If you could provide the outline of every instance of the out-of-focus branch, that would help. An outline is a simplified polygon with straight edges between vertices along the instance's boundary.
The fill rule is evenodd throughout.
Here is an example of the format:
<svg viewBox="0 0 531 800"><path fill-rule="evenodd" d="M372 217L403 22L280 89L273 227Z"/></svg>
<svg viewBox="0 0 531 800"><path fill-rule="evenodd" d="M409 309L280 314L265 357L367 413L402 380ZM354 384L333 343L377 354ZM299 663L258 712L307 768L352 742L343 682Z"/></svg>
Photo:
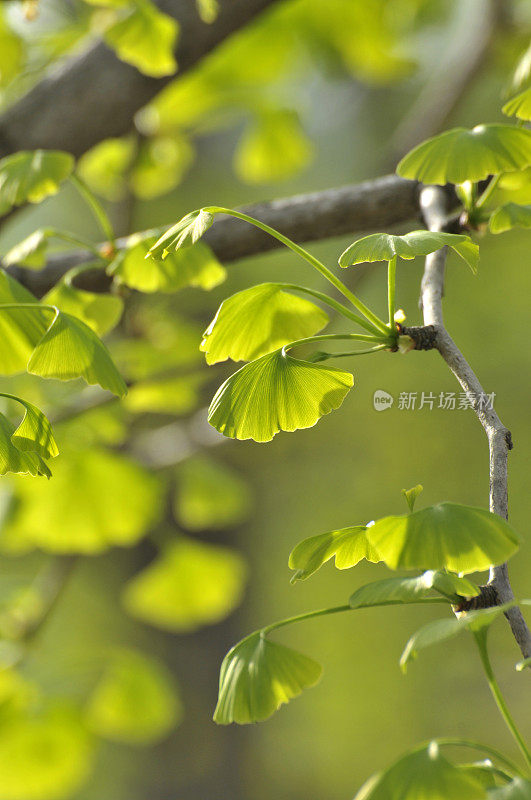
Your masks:
<svg viewBox="0 0 531 800"><path fill-rule="evenodd" d="M130 130L135 113L155 96L174 76L155 79L142 74L133 67L119 60L105 44L99 43L82 55L72 59L38 84L21 99L0 116L0 158L18 150L42 148L66 150L78 157L104 138L123 135ZM206 24L199 18L195 3L190 0L157 0L157 5L164 11L178 20L180 28L177 55L180 75L193 66L231 34L244 26L265 9L273 4L274 0L219 0L219 13L213 24Z"/></svg>
<svg viewBox="0 0 531 800"><path fill-rule="evenodd" d="M417 183L390 175L359 184L281 199L245 207L242 211L275 228L298 243L319 240L354 232L388 228L410 221L419 214ZM205 236L205 240L220 260L224 263L265 252L280 246L279 242L256 228L231 217L219 216ZM43 270L33 271L12 266L8 271L37 296L42 296L72 267L93 259L93 255L84 250L53 256ZM76 284L95 291L106 291L111 281L101 270L85 274L76 280ZM118 244L124 246L126 240L120 240Z"/></svg>
<svg viewBox="0 0 531 800"><path fill-rule="evenodd" d="M446 257L446 248L426 257L426 262L421 289L421 299L425 326L433 326L435 333L435 346L471 400L475 412L487 435L489 446L490 464L489 473L490 477L489 506L491 511L506 519L508 514L507 461L512 444L510 431L504 426L491 404L482 401L486 394L476 375L444 327L442 304ZM426 187L421 191L420 202L426 224L430 230L439 231L443 229L448 218L447 195L440 187ZM531 633L519 608L513 607L505 613L524 658L531 657ZM491 569L488 586L495 588L497 603L502 604L514 599L508 575L507 563Z"/></svg>

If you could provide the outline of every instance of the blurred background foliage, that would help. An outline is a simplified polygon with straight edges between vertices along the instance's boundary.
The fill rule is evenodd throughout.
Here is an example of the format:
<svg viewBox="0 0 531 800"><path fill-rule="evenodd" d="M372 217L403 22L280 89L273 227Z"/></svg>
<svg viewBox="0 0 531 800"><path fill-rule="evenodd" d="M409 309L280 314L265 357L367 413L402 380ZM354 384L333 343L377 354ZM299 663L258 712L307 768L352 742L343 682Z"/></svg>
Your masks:
<svg viewBox="0 0 531 800"><path fill-rule="evenodd" d="M226 650L246 633L278 617L344 601L360 583L383 576L385 568L369 564L341 573L328 566L306 583L290 586L286 559L294 543L307 536L405 510L400 488L424 483L423 505L445 499L485 507L488 493L488 446L471 410L400 410L399 392L458 392L458 387L437 354L378 357L354 362L355 388L341 409L308 431L279 435L270 445L224 441L206 426L205 405L229 369L205 366L198 348L202 333L223 298L253 282L287 279L323 288L289 253L277 252L233 264L205 287L141 295L124 288L125 311L107 342L126 380L135 384L123 403L95 391L21 375L2 382L52 414L60 452L51 482L24 477L2 478L0 548L0 799L9 800L264 799L277 795L292 800L350 797L366 777L418 741L434 735L467 736L508 748L469 641L460 639L425 655L403 677L396 664L407 635L438 612L430 610L372 610L294 628L280 638L323 662L326 672L319 686L260 726L219 728L212 723L219 665ZM407 130L415 130L419 97L435 98L456 74L488 4L483 0L373 0L284 0L218 48L195 69L176 79L139 115L129 136L102 142L80 160L79 173L106 202L120 234L173 222L195 207L216 203L228 206L368 179L393 169ZM525 535L530 462L528 300L531 285L526 234L513 232L502 237L483 236L479 278L450 257L446 299L446 324L483 380L517 445L510 459L510 509L512 524ZM179 30L155 19L147 2L135 7L147 36L158 30L158 57L145 62L146 40L132 49L122 2L27 2L0 7L0 101L5 108L45 74L101 35L123 57L150 74L172 73L171 43ZM500 102L515 65L529 43L531 16L528 2L500 3L481 60L430 133L446 125L501 121ZM1 229L2 253L41 225L53 225L95 238L98 234L75 194L68 188L40 206L20 212ZM525 732L531 733L524 676L512 671L518 655L508 630L500 623L495 633L501 682ZM349 278L372 308L385 310L385 272L378 266L352 269ZM398 300L412 325L420 321L417 301L421 262L403 263L398 276ZM511 565L514 591L524 593L531 556L528 542ZM333 265L349 238L314 245L317 256ZM396 397L392 409L377 414L371 399L377 388ZM215 16L215 3L201 2L202 14Z"/></svg>

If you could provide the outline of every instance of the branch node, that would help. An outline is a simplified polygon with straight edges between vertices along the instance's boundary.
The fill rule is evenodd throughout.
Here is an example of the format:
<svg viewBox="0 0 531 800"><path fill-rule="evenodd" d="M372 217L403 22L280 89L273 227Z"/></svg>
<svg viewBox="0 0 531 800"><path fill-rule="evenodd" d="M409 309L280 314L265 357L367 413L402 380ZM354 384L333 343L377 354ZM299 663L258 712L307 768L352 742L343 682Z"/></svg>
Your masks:
<svg viewBox="0 0 531 800"><path fill-rule="evenodd" d="M455 614L481 609L493 607L499 605L499 600L496 588L490 584L479 586L480 594L472 598L468 599L463 598L462 602L455 606L454 605Z"/></svg>
<svg viewBox="0 0 531 800"><path fill-rule="evenodd" d="M434 325L406 327L398 324L398 330L401 335L409 336L415 344L413 349L420 350L427 350L436 349L437 345L437 329Z"/></svg>

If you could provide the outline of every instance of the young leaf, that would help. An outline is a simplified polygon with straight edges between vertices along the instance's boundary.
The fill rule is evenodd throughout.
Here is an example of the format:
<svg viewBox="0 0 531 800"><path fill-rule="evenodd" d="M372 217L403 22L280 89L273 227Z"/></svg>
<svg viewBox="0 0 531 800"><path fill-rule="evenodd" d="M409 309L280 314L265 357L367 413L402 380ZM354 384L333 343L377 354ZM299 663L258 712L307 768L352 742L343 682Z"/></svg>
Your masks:
<svg viewBox="0 0 531 800"><path fill-rule="evenodd" d="M270 441L280 430L289 431L311 427L324 415L339 407L353 384L353 376L334 368L293 359L282 350L278 350L246 365L227 379L215 394L209 409L208 421L224 436L243 440L252 439L258 442Z"/></svg>
<svg viewBox="0 0 531 800"><path fill-rule="evenodd" d="M504 114L510 117L515 116L519 119L526 121L531 121L531 87L516 95L503 106L502 111Z"/></svg>
<svg viewBox="0 0 531 800"><path fill-rule="evenodd" d="M475 274L479 260L479 246L472 242L468 236L423 230L418 230L406 234L402 236L379 233L369 235L358 240L348 247L339 258L339 266L344 267L365 262L388 261L397 256L404 259L412 259L418 256L427 255L445 246L451 247L468 265Z"/></svg>
<svg viewBox="0 0 531 800"><path fill-rule="evenodd" d="M459 573L469 573L483 570L506 561L519 547L519 537L507 522L495 514L485 510L452 503L441 503L404 516L390 516L379 520L367 530L367 539L391 569L444 569Z"/></svg>
<svg viewBox="0 0 531 800"><path fill-rule="evenodd" d="M142 199L151 199L166 194L179 184L195 159L195 150L190 140L181 133L176 133L167 137L158 136L145 139L140 145L139 150L129 177L130 186L136 196Z"/></svg>
<svg viewBox="0 0 531 800"><path fill-rule="evenodd" d="M521 205L511 202L509 202L495 210L492 214L489 221L489 229L491 233L496 234L502 233L515 227L531 228L531 205Z"/></svg>
<svg viewBox="0 0 531 800"><path fill-rule="evenodd" d="M42 338L48 326L46 315L39 310L35 312L29 309L10 309L2 308L2 304L25 303L32 303L39 309L38 300L19 283L5 272L0 269L0 374L9 375L25 370L29 359L36 345Z"/></svg>
<svg viewBox="0 0 531 800"><path fill-rule="evenodd" d="M97 384L119 396L124 396L128 390L116 368L105 346L85 323L66 313L57 311L46 332L33 351L27 366L28 372L44 377L65 380L81 377L89 384Z"/></svg>
<svg viewBox="0 0 531 800"><path fill-rule="evenodd" d="M35 231L19 243L9 250L2 260L5 268L13 265L23 266L32 269L39 269L43 267L46 261L46 255L48 244L48 239L54 232L52 229L42 228Z"/></svg>
<svg viewBox="0 0 531 800"><path fill-rule="evenodd" d="M310 537L298 543L289 556L289 567L296 571L291 578L292 583L298 580L305 580L313 574L325 563L335 556L335 566L339 569L347 569L354 566L364 559L376 563L380 561L380 557L366 539L366 526L355 526Z"/></svg>
<svg viewBox="0 0 531 800"><path fill-rule="evenodd" d="M174 74L177 69L177 64L174 54L179 28L177 21L161 11L149 0L137 0L131 13L107 29L104 35L105 42L113 48L120 59L135 66L144 74L154 77L161 77Z"/></svg>
<svg viewBox="0 0 531 800"><path fill-rule="evenodd" d="M109 138L98 143L81 157L77 165L77 172L82 179L94 192L111 201L117 201L121 199L127 190L126 175L135 155L136 145L134 137L127 136L119 138Z"/></svg>
<svg viewBox="0 0 531 800"><path fill-rule="evenodd" d="M36 151L21 151L0 160L0 204L9 207L21 205L26 202L39 203L48 196L54 194L59 190L60 184L70 176L74 166L74 157L68 153L57 151L34 150Z"/></svg>
<svg viewBox="0 0 531 800"><path fill-rule="evenodd" d="M81 321L93 331L98 336L103 336L117 325L122 315L124 304L122 298L116 295L91 292L74 287L66 275L62 280L53 287L42 299L43 304L51 305L56 307Z"/></svg>
<svg viewBox="0 0 531 800"><path fill-rule="evenodd" d="M190 530L217 530L238 525L249 516L252 505L251 491L247 482L237 473L224 464L216 462L201 456L196 456L183 462L177 470L177 489L173 505L175 516L180 523Z"/></svg>
<svg viewBox="0 0 531 800"><path fill-rule="evenodd" d="M89 699L85 713L86 724L90 730L108 740L134 745L152 744L163 739L180 720L182 712L181 705L171 676L163 665L136 650L121 649L115 652Z"/></svg>
<svg viewBox="0 0 531 800"><path fill-rule="evenodd" d="M107 270L115 280L139 291L148 293L155 292L175 292L187 286L198 287L209 291L226 279L226 272L209 247L201 242L170 253L162 260L146 259L146 255L155 242L156 236L141 240L131 236L129 248L119 254Z"/></svg>
<svg viewBox="0 0 531 800"><path fill-rule="evenodd" d="M486 800L487 796L485 789L480 782L442 757L436 742L432 742L427 746L418 748L404 756L388 769L370 779L356 795L354 800L449 800L453 798L461 800Z"/></svg>
<svg viewBox="0 0 531 800"><path fill-rule="evenodd" d="M51 477L51 473L45 462L37 452L31 451L27 452L18 448L12 439L15 429L11 423L4 415L0 414L0 476L9 473L29 474L35 476L40 476Z"/></svg>
<svg viewBox="0 0 531 800"><path fill-rule="evenodd" d="M488 800L531 800L531 781L523 777L514 777L511 782L501 787L496 788L488 793Z"/></svg>
<svg viewBox="0 0 531 800"><path fill-rule="evenodd" d="M513 126L501 124L478 125L470 130L463 128L456 128L429 139L417 146L401 160L397 167L397 174L405 178L414 179L429 184L463 183L467 181L475 182L485 179L490 175L519 170L531 164L531 131Z"/></svg>
<svg viewBox="0 0 531 800"><path fill-rule="evenodd" d="M201 209L190 213L184 217L161 236L150 248L146 256L158 261L166 258L172 250L175 251L183 247L186 247L196 243L212 225L214 220L214 215L205 209Z"/></svg>
<svg viewBox="0 0 531 800"><path fill-rule="evenodd" d="M476 596L480 593L478 587L463 578L441 572L427 571L421 575L411 578L399 577L381 580L361 587L351 596L349 602L352 608L368 607L388 603L413 603L431 594L434 589L447 596L450 592L453 596L452 599L458 600L458 588L460 596Z"/></svg>
<svg viewBox="0 0 531 800"><path fill-rule="evenodd" d="M36 407L21 398L6 394L1 392L0 395L16 401L24 406L25 412L23 419L13 434L11 440L18 450L36 452L44 459L57 457L59 452L50 423L44 414Z"/></svg>
<svg viewBox="0 0 531 800"><path fill-rule="evenodd" d="M214 714L214 721L218 724L244 724L260 721L269 717L283 704L300 694L303 690L316 684L321 677L322 669L320 665L306 656L268 639L262 632L258 631L245 638L228 652L222 663L220 674L218 702Z"/></svg>
<svg viewBox="0 0 531 800"><path fill-rule="evenodd" d="M423 487L421 484L417 484L416 486L409 489L402 489L402 494L406 501L411 512L413 512L415 503L417 498L423 491Z"/></svg>
<svg viewBox="0 0 531 800"><path fill-rule="evenodd" d="M129 613L141 620L164 630L175 632L189 632L222 620L238 606L242 597L246 576L246 566L241 556L233 550L195 541L188 538L181 537L166 546L156 560L149 565L128 583L123 593L123 603Z"/></svg>
<svg viewBox="0 0 531 800"><path fill-rule="evenodd" d="M313 303L282 290L280 285L273 283L264 283L239 292L223 301L216 315L205 332L200 348L206 355L206 360L209 365L230 358L234 361L251 361L297 339L313 335L323 328L328 322L328 315Z"/></svg>

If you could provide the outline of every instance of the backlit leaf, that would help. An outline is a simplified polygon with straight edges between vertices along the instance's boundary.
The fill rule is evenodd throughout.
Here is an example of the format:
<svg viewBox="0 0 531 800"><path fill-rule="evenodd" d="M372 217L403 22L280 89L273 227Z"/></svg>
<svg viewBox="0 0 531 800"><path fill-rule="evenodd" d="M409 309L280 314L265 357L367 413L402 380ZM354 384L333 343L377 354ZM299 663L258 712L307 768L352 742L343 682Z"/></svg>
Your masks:
<svg viewBox="0 0 531 800"><path fill-rule="evenodd" d="M24 406L25 410L24 417L11 438L12 442L19 450L36 452L43 458L54 458L59 452L50 423L46 417L38 408L21 398L6 394L1 392L0 395L16 401Z"/></svg>
<svg viewBox="0 0 531 800"><path fill-rule="evenodd" d="M38 300L18 282L2 270L0 270L0 374L9 375L25 370L30 357L35 347L45 333L49 323L47 317L40 311L35 312L29 309L8 309L2 308L2 304L25 303L33 303L38 307Z"/></svg>
<svg viewBox="0 0 531 800"><path fill-rule="evenodd" d="M316 684L321 676L322 668L317 662L289 648L268 639L262 632L258 631L245 638L228 652L221 666L218 701L214 714L214 721L218 724L245 724L263 720L269 717L283 704L300 694L303 690Z"/></svg>
<svg viewBox="0 0 531 800"><path fill-rule="evenodd" d="M521 205L511 202L509 202L495 210L491 216L489 222L489 230L494 234L498 234L516 227L531 228L531 205Z"/></svg>
<svg viewBox="0 0 531 800"><path fill-rule="evenodd" d="M190 213L184 217L161 236L149 249L148 254L154 260L164 260L171 252L196 243L212 225L214 220L214 215L210 212L204 209L200 209Z"/></svg>
<svg viewBox="0 0 531 800"><path fill-rule="evenodd" d="M405 178L415 179L424 183L437 184L475 182L485 179L490 175L519 170L531 164L531 131L513 126L500 124L478 125L474 129L456 128L445 132L422 143L416 147L401 160L397 168L397 174Z"/></svg>
<svg viewBox="0 0 531 800"><path fill-rule="evenodd" d="M82 179L86 182L93 191L109 200L114 201L121 199L126 191L126 173L131 164L135 154L135 140L131 137L123 137L119 138L110 138L98 143L82 156L77 165L77 170Z"/></svg>
<svg viewBox="0 0 531 800"><path fill-rule="evenodd" d="M381 559L366 538L366 526L355 526L310 537L298 543L289 556L289 567L296 571L291 578L292 583L298 580L304 580L316 572L322 565L335 556L335 566L339 569L347 569L354 566L364 559L376 563Z"/></svg>
<svg viewBox="0 0 531 800"><path fill-rule="evenodd" d="M421 484L417 484L417 485L409 489L402 489L402 494L406 501L411 512L414 510L414 506L417 498L423 491L423 487Z"/></svg>
<svg viewBox="0 0 531 800"><path fill-rule="evenodd" d="M105 42L113 48L120 59L135 66L144 74L154 77L160 77L174 74L177 68L174 52L179 28L176 20L161 11L149 0L137 0L131 13L107 29L104 35Z"/></svg>
<svg viewBox="0 0 531 800"><path fill-rule="evenodd" d="M175 135L171 137L161 137L151 138L142 142L130 176L129 183L135 195L142 199L151 199L165 194L179 184L194 160L195 152L191 142L185 137Z"/></svg>
<svg viewBox="0 0 531 800"><path fill-rule="evenodd" d="M0 414L0 475L11 473L29 474L35 476L41 475L49 478L51 473L45 462L37 452L31 451L27 452L17 447L13 442L12 438L15 431L15 427L4 415Z"/></svg>
<svg viewBox="0 0 531 800"><path fill-rule="evenodd" d="M219 12L219 5L218 0L196 0L198 12L203 22L210 24L214 22Z"/></svg>
<svg viewBox="0 0 531 800"><path fill-rule="evenodd" d="M196 456L185 461L177 470L177 489L174 500L174 510L177 520L189 530L216 530L234 526L248 518L252 505L250 488L244 479L225 465L202 456Z"/></svg>
<svg viewBox="0 0 531 800"><path fill-rule="evenodd" d="M48 240L52 233L51 229L42 228L35 231L19 243L9 250L7 254L2 258L3 266L8 267L14 265L22 266L33 269L39 269L43 267L46 261L46 256L48 245Z"/></svg>
<svg viewBox="0 0 531 800"><path fill-rule="evenodd" d="M152 413L169 414L177 416L188 414L197 407L199 400L199 389L205 381L207 377L203 371L189 375L157 379L149 381L138 382L131 387L123 401L123 407L133 413Z"/></svg>
<svg viewBox="0 0 531 800"><path fill-rule="evenodd" d="M527 88L527 89L515 96L504 105L502 109L503 113L508 116L515 116L520 119L526 121L531 121L531 88Z"/></svg>
<svg viewBox="0 0 531 800"><path fill-rule="evenodd" d="M450 576L440 572L427 571L421 575L414 577L397 577L378 581L360 587L350 598L349 602L352 608L367 607L389 603L414 603L418 600L433 594L434 590L441 592L446 596L450 593L454 595L451 599L458 600L457 595L470 597L479 595L479 589L469 581L454 575Z"/></svg>
<svg viewBox="0 0 531 800"><path fill-rule="evenodd" d="M109 740L135 745L153 744L165 737L181 718L181 707L172 677L163 665L138 651L121 649L115 652L88 701L85 716L89 730Z"/></svg>
<svg viewBox="0 0 531 800"><path fill-rule="evenodd" d="M312 302L284 291L278 283L264 283L239 292L223 301L215 317L205 332L200 348L206 355L207 363L212 364L230 358L235 361L250 361L297 339L313 335L323 328L328 322L327 314Z"/></svg>
<svg viewBox="0 0 531 800"><path fill-rule="evenodd" d="M444 569L459 573L469 573L483 570L506 561L519 547L519 537L507 522L500 517L486 510L452 503L441 503L404 516L391 516L378 520L367 531L367 539L391 569Z"/></svg>
<svg viewBox="0 0 531 800"><path fill-rule="evenodd" d="M418 230L406 234L402 236L379 233L369 235L358 240L348 247L340 256L339 265L345 267L365 262L384 261L389 261L396 256L405 259L411 259L434 252L445 246L449 246L464 259L473 272L477 272L477 265L479 261L479 247L471 241L468 236L423 230Z"/></svg>
<svg viewBox="0 0 531 800"><path fill-rule="evenodd" d="M227 379L217 391L210 405L208 419L210 424L225 436L242 440L253 439L258 442L270 441L280 430L289 431L311 427L324 415L339 407L353 384L353 375L337 369L294 359L281 349L249 363Z"/></svg>
<svg viewBox="0 0 531 800"><path fill-rule="evenodd" d="M59 190L60 184L70 176L74 166L74 157L68 153L57 151L36 150L34 151L21 151L0 160L0 204L10 207L20 205L26 202L39 203L48 196L54 194Z"/></svg>
<svg viewBox="0 0 531 800"><path fill-rule="evenodd" d="M122 315L124 304L122 298L116 295L101 293L96 293L76 288L66 276L58 283L43 297L42 302L56 307L81 321L99 336L103 336L117 325Z"/></svg>
<svg viewBox="0 0 531 800"><path fill-rule="evenodd" d="M242 557L236 552L227 548L207 544L182 537L166 546L155 560L129 582L125 588L123 595L124 607L135 617L162 629L177 632L189 632L206 625L213 624L223 619L239 605L245 584L246 568Z"/></svg>
<svg viewBox="0 0 531 800"><path fill-rule="evenodd" d="M23 66L25 57L25 47L23 39L18 35L9 27L4 18L3 10L0 9L0 86L5 86L18 75Z"/></svg>

